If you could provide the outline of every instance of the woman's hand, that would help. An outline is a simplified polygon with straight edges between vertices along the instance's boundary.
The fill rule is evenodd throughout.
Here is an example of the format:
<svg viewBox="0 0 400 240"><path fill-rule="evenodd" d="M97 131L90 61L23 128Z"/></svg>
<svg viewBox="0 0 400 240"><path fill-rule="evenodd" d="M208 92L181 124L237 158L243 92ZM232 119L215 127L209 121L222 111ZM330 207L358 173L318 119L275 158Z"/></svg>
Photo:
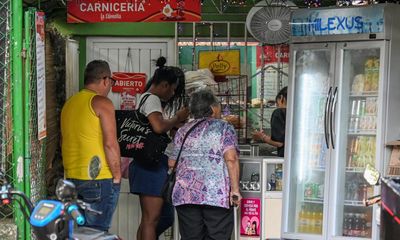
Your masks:
<svg viewBox="0 0 400 240"><path fill-rule="evenodd" d="M176 160L170 159L168 161L168 172L172 172L173 168L174 169L176 162Z"/></svg>
<svg viewBox="0 0 400 240"><path fill-rule="evenodd" d="M253 139L258 141L262 141L268 143L271 139L271 137L267 135L261 130L259 131L254 131L253 134Z"/></svg>
<svg viewBox="0 0 400 240"><path fill-rule="evenodd" d="M235 192L231 191L230 194L230 204L235 206L239 206L240 203L242 199L242 197L240 193L241 192Z"/></svg>
<svg viewBox="0 0 400 240"><path fill-rule="evenodd" d="M178 122L180 123L186 120L189 116L189 109L187 107L183 107L176 112L177 119L178 117Z"/></svg>

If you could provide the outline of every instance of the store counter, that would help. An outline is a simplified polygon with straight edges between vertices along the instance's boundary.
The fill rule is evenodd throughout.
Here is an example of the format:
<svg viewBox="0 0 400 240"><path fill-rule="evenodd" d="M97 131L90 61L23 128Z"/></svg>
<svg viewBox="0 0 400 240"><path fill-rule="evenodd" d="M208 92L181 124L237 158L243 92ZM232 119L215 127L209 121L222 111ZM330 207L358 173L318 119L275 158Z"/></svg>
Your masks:
<svg viewBox="0 0 400 240"><path fill-rule="evenodd" d="M239 210L238 225L241 240L250 239L280 239L282 210L282 193L283 165L284 159L276 157L240 156L240 186L243 199Z"/></svg>

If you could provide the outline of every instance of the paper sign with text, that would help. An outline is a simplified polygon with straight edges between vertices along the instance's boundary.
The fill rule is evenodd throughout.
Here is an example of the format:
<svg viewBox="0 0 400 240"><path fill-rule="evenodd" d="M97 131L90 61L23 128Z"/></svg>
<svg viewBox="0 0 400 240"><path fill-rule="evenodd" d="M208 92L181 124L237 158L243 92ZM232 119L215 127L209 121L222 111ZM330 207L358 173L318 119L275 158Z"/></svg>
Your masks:
<svg viewBox="0 0 400 240"><path fill-rule="evenodd" d="M114 86L112 88L112 92L126 92L132 95L143 93L145 89L147 77L145 73L139 73L117 72L113 72L112 76L116 82Z"/></svg>
<svg viewBox="0 0 400 240"><path fill-rule="evenodd" d="M241 213L240 230L240 234L246 236L260 236L261 216L261 203L260 199L256 198L245 198L247 199L242 199L241 204Z"/></svg>

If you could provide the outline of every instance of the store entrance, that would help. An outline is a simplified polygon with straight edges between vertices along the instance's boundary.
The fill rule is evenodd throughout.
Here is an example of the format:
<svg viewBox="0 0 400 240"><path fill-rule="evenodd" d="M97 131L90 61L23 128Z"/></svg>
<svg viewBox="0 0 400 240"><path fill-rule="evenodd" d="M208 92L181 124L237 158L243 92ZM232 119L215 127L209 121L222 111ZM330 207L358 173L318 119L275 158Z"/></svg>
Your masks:
<svg viewBox="0 0 400 240"><path fill-rule="evenodd" d="M122 72L145 73L148 81L156 69L155 62L159 56L164 56L167 60L167 65L175 65L175 46L173 38L118 38L92 37L87 39L86 50L86 61L87 63L95 59L99 59L106 60L109 64L112 72ZM117 208L114 214L112 226L110 232L117 234L124 239L136 239L136 232L140 222L141 215L139 201L138 197L129 193L129 184L127 180L123 178L121 187L121 191ZM108 97L112 100L116 109L119 110L123 101L121 93L110 92Z"/></svg>

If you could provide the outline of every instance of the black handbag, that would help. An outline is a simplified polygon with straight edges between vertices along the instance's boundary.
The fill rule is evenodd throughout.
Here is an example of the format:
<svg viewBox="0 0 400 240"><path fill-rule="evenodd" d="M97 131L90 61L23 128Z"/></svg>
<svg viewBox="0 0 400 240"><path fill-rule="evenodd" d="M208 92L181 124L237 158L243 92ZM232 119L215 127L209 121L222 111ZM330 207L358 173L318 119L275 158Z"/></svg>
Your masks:
<svg viewBox="0 0 400 240"><path fill-rule="evenodd" d="M176 179L176 170L180 157L186 138L187 138L191 131L195 129L198 125L206 120L207 119L202 119L191 127L187 132L184 137L178 154L177 157L174 167L168 171L167 179L166 180L163 186L161 194L165 202L172 204L172 194Z"/></svg>
<svg viewBox="0 0 400 240"><path fill-rule="evenodd" d="M116 111L117 129L117 137L120 147L121 157L131 157L135 163L149 169L158 167L162 158L164 152L171 140L166 133L160 134L154 132L150 123L145 115L140 112L140 109L150 95L148 94L142 98L142 99L137 110L120 110Z"/></svg>

